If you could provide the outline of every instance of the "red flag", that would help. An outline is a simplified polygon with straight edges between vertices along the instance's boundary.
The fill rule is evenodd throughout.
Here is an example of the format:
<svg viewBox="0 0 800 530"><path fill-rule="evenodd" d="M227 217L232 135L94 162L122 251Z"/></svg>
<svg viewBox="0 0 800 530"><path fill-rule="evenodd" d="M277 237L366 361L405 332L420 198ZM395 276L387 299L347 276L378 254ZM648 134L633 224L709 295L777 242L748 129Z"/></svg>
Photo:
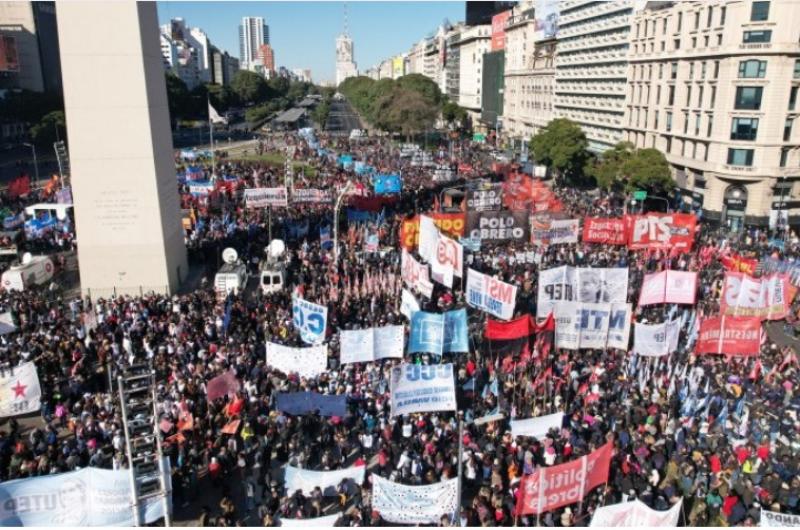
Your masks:
<svg viewBox="0 0 800 530"><path fill-rule="evenodd" d="M15 198L29 194L31 190L30 176L26 174L23 174L12 181L8 186L7 193L10 198Z"/></svg>
<svg viewBox="0 0 800 530"><path fill-rule="evenodd" d="M550 467L539 467L535 473L523 477L520 486L520 491L516 511L517 515L540 514L568 505L580 502L588 491L608 481L609 470L613 447L611 441L595 451L574 461Z"/></svg>
<svg viewBox="0 0 800 530"><path fill-rule="evenodd" d="M499 321L492 319L488 319L485 331L485 338L492 340L505 340L516 339L528 336L532 334L533 330L531 326L531 317L526 315L507 322Z"/></svg>

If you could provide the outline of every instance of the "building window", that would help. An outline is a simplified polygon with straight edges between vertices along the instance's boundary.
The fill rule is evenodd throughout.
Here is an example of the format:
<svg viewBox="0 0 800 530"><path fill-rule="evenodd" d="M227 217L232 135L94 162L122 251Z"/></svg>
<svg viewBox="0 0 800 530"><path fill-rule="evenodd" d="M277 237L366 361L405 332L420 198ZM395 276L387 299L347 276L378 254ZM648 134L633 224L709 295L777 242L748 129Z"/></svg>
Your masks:
<svg viewBox="0 0 800 530"><path fill-rule="evenodd" d="M670 85L669 88L668 101L668 105L671 106L674 104L674 99L675 89L674 85Z"/></svg>
<svg viewBox="0 0 800 530"><path fill-rule="evenodd" d="M656 103L657 105L660 104L661 92L661 85L658 85L657 88Z"/></svg>
<svg viewBox="0 0 800 530"><path fill-rule="evenodd" d="M674 50L679 50L680 48L680 39L675 39L674 42Z"/></svg>
<svg viewBox="0 0 800 530"><path fill-rule="evenodd" d="M673 62L672 64L671 62L671 79L673 79L673 80L677 78L678 64L677 62Z"/></svg>
<svg viewBox="0 0 800 530"><path fill-rule="evenodd" d="M763 88L761 87L741 87L741 86L736 89L735 109L740 110L760 110Z"/></svg>
<svg viewBox="0 0 800 530"><path fill-rule="evenodd" d="M783 137L783 141L789 142L788 141L790 140L791 136L793 120L791 117L790 117L786 119L784 128Z"/></svg>
<svg viewBox="0 0 800 530"><path fill-rule="evenodd" d="M798 90L798 86L792 86L790 90L790 94L788 110L794 110L795 108L797 97Z"/></svg>
<svg viewBox="0 0 800 530"><path fill-rule="evenodd" d="M664 52L665 50L665 41L661 41L660 44L660 51Z"/></svg>
<svg viewBox="0 0 800 530"><path fill-rule="evenodd" d="M725 24L726 18L726 6L722 6L721 8L720 19L720 26L722 26Z"/></svg>
<svg viewBox="0 0 800 530"><path fill-rule="evenodd" d="M672 141L672 137L667 137L666 142L666 153L671 154Z"/></svg>
<svg viewBox="0 0 800 530"><path fill-rule="evenodd" d="M659 124L659 114L660 114L657 110L654 114L654 129L656 129L657 131Z"/></svg>
<svg viewBox="0 0 800 530"><path fill-rule="evenodd" d="M713 109L715 103L716 91L716 86L712 86L711 89L710 105L708 106Z"/></svg>
<svg viewBox="0 0 800 530"><path fill-rule="evenodd" d="M747 44L754 43L769 43L771 40L771 30L759 30L757 31L745 31L743 37L743 43Z"/></svg>
<svg viewBox="0 0 800 530"><path fill-rule="evenodd" d="M704 80L706 76L707 66L705 61L704 60L701 64L701 79L703 79Z"/></svg>
<svg viewBox="0 0 800 530"><path fill-rule="evenodd" d="M699 87L698 94L697 106L702 109L703 103L703 96L704 88L701 84Z"/></svg>
<svg viewBox="0 0 800 530"><path fill-rule="evenodd" d="M700 16L699 12L696 12L694 16L694 28L696 31L699 27L699 24Z"/></svg>
<svg viewBox="0 0 800 530"><path fill-rule="evenodd" d="M662 34L665 35L666 35L667 31L667 26L668 18L664 18L663 20L662 18Z"/></svg>
<svg viewBox="0 0 800 530"><path fill-rule="evenodd" d="M719 71L720 61L714 61L714 72L713 79L717 79L719 75Z"/></svg>
<svg viewBox="0 0 800 530"><path fill-rule="evenodd" d="M710 6L707 13L707 27L711 27L712 23L714 6Z"/></svg>
<svg viewBox="0 0 800 530"><path fill-rule="evenodd" d="M751 16L751 21L764 21L768 20L769 16L770 1L754 1L752 5Z"/></svg>
<svg viewBox="0 0 800 530"><path fill-rule="evenodd" d="M707 133L707 137L711 137L712 136L713 124L713 115L709 115L708 118Z"/></svg>
<svg viewBox="0 0 800 530"><path fill-rule="evenodd" d="M723 39L723 35L722 33L718 33L717 36L717 46L721 46L722 44Z"/></svg>
<svg viewBox="0 0 800 530"><path fill-rule="evenodd" d="M689 66L689 79L693 79L694 75L694 62L691 62Z"/></svg>
<svg viewBox="0 0 800 530"><path fill-rule="evenodd" d="M684 125L683 134L688 134L689 116L688 112L683 113L683 117Z"/></svg>
<svg viewBox="0 0 800 530"><path fill-rule="evenodd" d="M666 130L667 132L671 132L672 128L672 112L667 112L666 115Z"/></svg>
<svg viewBox="0 0 800 530"><path fill-rule="evenodd" d="M660 63L659 66L659 73L658 78L661 79L663 78L663 63Z"/></svg>
<svg viewBox="0 0 800 530"><path fill-rule="evenodd" d="M766 72L767 62L758 60L748 60L739 62L739 78L764 78Z"/></svg>
<svg viewBox="0 0 800 530"><path fill-rule="evenodd" d="M694 49L697 47L697 41L696 37L692 37L691 42L691 48Z"/></svg>
<svg viewBox="0 0 800 530"><path fill-rule="evenodd" d="M798 79L800 79L800 59L799 59L795 61L793 73L793 78Z"/></svg>
<svg viewBox="0 0 800 530"><path fill-rule="evenodd" d="M733 118L730 140L741 140L752 141L756 139L759 119L755 118Z"/></svg>
<svg viewBox="0 0 800 530"><path fill-rule="evenodd" d="M697 112L695 115L695 130L694 135L699 137L701 120L701 115Z"/></svg>
<svg viewBox="0 0 800 530"><path fill-rule="evenodd" d="M691 106L691 99L692 87L691 85L687 85L686 101L686 105L687 107Z"/></svg>
<svg viewBox="0 0 800 530"><path fill-rule="evenodd" d="M780 167L786 167L788 159L789 149L790 148L784 147L782 149L781 147L780 158Z"/></svg>
<svg viewBox="0 0 800 530"><path fill-rule="evenodd" d="M753 157L754 149L738 149L728 148L727 164L738 166L752 166L753 162Z"/></svg>
<svg viewBox="0 0 800 530"><path fill-rule="evenodd" d="M677 26L677 27L676 31L679 32L681 31L682 25L682 13L678 13Z"/></svg>
<svg viewBox="0 0 800 530"><path fill-rule="evenodd" d="M707 35L705 36L704 37L704 46L706 49L709 45L709 36Z"/></svg>

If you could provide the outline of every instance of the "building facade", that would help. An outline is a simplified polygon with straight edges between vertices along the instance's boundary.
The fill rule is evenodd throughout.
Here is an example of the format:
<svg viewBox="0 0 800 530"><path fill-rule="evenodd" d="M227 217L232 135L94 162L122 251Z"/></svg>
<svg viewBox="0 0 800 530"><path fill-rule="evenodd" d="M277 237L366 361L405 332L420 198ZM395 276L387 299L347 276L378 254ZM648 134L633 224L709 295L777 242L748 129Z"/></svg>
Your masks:
<svg viewBox="0 0 800 530"><path fill-rule="evenodd" d="M275 56L274 49L268 44L260 45L258 54L259 62L266 72L274 73L276 69Z"/></svg>
<svg viewBox="0 0 800 530"><path fill-rule="evenodd" d="M55 8L55 2L1 1L0 6L0 48L3 53L0 59L0 89L23 89L38 92L50 92L60 94L62 82Z"/></svg>
<svg viewBox="0 0 800 530"><path fill-rule="evenodd" d="M706 2L672 2L662 4L661 9L646 9L634 15L624 121L625 138L639 148L654 147L666 155L685 202L703 211L705 217L737 229L744 225L773 226L787 218L793 224L800 224L800 125L800 43L800 4L792 0L753 1L749 0L713 0Z"/></svg>
<svg viewBox="0 0 800 530"><path fill-rule="evenodd" d="M581 0L563 0L559 3L558 26L558 48L555 75L554 117L568 118L581 125L589 142L589 150L600 153L622 140L625 106L629 38L634 2L627 0L615 0L604 2L588 2Z"/></svg>
<svg viewBox="0 0 800 530"><path fill-rule="evenodd" d="M445 63L443 75L443 81L442 92L447 95L450 100L455 103L459 103L460 67L460 48L458 44L461 38L461 33L465 28L461 26L457 26L449 31L446 37L445 46Z"/></svg>
<svg viewBox="0 0 800 530"><path fill-rule="evenodd" d="M227 51L222 51L211 45L210 57L211 77L211 82L221 85L229 85L235 74L239 69L239 60L235 57L230 56Z"/></svg>
<svg viewBox="0 0 800 530"><path fill-rule="evenodd" d="M358 75L357 65L354 59L354 44L351 38L345 32L337 37L336 42L336 85L341 84L345 79Z"/></svg>
<svg viewBox="0 0 800 530"><path fill-rule="evenodd" d="M483 62L484 54L490 51L491 37L491 25L483 25L470 27L461 32L460 38L455 45L458 49L459 57L458 95L457 101L460 106L466 109L475 124L479 120L481 111L481 100L483 76Z"/></svg>
<svg viewBox="0 0 800 530"><path fill-rule="evenodd" d="M244 69L251 69L251 66L258 64L258 56L260 45L269 44L269 29L263 17L243 17L242 22L239 27L240 61L240 67Z"/></svg>

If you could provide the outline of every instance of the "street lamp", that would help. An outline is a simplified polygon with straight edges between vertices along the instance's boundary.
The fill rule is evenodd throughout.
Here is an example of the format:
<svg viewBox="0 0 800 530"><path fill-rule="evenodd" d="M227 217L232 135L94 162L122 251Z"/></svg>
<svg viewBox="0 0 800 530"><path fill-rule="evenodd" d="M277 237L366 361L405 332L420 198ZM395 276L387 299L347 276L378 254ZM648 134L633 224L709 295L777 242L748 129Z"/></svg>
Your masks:
<svg viewBox="0 0 800 530"><path fill-rule="evenodd" d="M353 188L353 183L349 180L337 197L334 210L334 262L335 266L338 266L338 258L339 254L338 239L339 213L341 203L345 196L351 192Z"/></svg>
<svg viewBox="0 0 800 530"><path fill-rule="evenodd" d="M37 185L40 184L39 178L39 174L38 163L35 145L31 143L23 143L24 146L32 148L35 170L35 176Z"/></svg>

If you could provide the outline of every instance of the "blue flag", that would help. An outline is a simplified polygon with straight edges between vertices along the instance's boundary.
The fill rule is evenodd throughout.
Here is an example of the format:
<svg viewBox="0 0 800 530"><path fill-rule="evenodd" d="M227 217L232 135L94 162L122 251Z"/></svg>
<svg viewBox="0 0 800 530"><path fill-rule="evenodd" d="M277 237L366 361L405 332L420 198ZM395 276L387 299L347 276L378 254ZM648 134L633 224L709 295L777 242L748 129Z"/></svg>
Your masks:
<svg viewBox="0 0 800 530"><path fill-rule="evenodd" d="M450 352L468 352L467 318L465 308L440 314L418 311L412 314L409 339L408 353L431 353L439 355Z"/></svg>
<svg viewBox="0 0 800 530"><path fill-rule="evenodd" d="M385 175L379 174L373 177L374 194L387 194L400 193L402 189L402 184L401 177L396 174Z"/></svg>

